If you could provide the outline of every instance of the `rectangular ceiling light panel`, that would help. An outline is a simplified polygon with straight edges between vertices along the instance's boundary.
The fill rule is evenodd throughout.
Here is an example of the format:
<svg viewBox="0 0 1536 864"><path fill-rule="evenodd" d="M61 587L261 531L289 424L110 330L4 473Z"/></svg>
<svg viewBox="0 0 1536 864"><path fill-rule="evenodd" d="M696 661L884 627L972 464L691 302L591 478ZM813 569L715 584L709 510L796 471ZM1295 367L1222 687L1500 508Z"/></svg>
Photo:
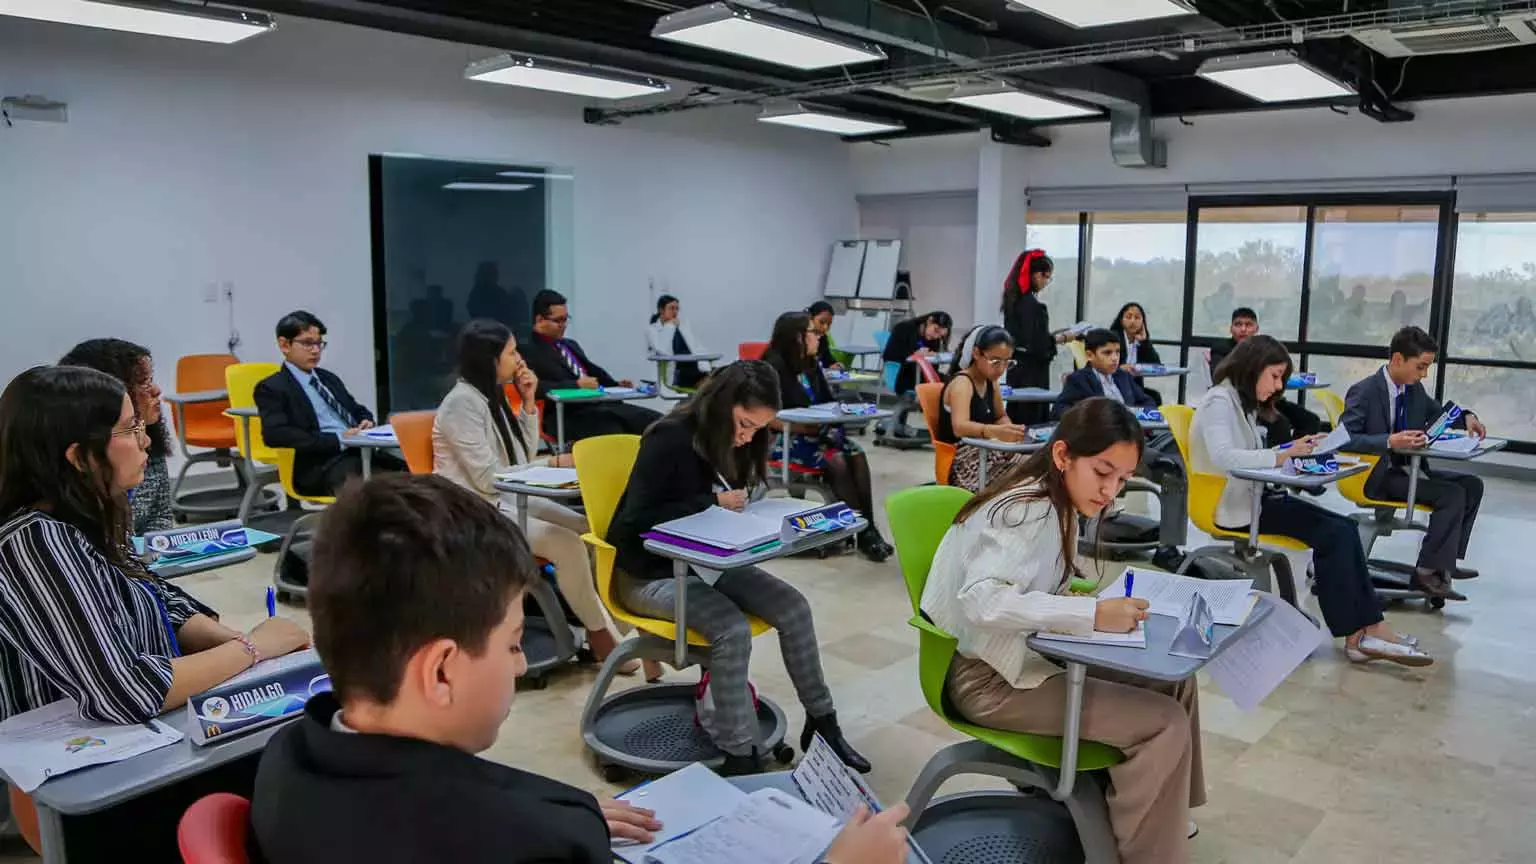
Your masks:
<svg viewBox="0 0 1536 864"><path fill-rule="evenodd" d="M804 70L813 70L885 60L887 54L878 46L847 38L816 28L718 3L666 15L658 20L652 32L653 37Z"/></svg>
<svg viewBox="0 0 1536 864"><path fill-rule="evenodd" d="M191 5L163 0L0 0L0 15L28 18L44 21L223 44L233 43L274 29L271 18L262 14L227 8Z"/></svg>
<svg viewBox="0 0 1536 864"><path fill-rule="evenodd" d="M1196 75L1264 102L1284 102L1345 97L1354 94L1354 90L1304 62L1291 52L1266 52L1266 53L1215 58L1202 62Z"/></svg>
<svg viewBox="0 0 1536 864"><path fill-rule="evenodd" d="M898 122L862 116L806 105L795 105L789 107L765 111L758 119L762 122L833 133L846 136L858 136L903 130L905 126Z"/></svg>
<svg viewBox="0 0 1536 864"><path fill-rule="evenodd" d="M1082 28L1173 17L1193 14L1193 9L1175 0L1009 0L1009 2L1075 27Z"/></svg>
<svg viewBox="0 0 1536 864"><path fill-rule="evenodd" d="M617 100L668 92L669 86L664 82L653 78L557 60L520 55L500 55L469 65L464 74L468 79L553 92L565 93L603 99Z"/></svg>
<svg viewBox="0 0 1536 864"><path fill-rule="evenodd" d="M983 89L960 89L946 101L979 109L1032 120L1047 120L1094 116L1100 114L1100 110L1071 103L1007 87L995 87Z"/></svg>

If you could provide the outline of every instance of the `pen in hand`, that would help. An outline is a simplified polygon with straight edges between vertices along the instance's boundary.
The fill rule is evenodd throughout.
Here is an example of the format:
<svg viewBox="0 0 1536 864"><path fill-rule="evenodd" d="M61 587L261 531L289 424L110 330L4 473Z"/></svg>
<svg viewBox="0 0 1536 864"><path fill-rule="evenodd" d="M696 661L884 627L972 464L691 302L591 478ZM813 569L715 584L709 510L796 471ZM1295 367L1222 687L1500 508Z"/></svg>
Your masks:
<svg viewBox="0 0 1536 864"><path fill-rule="evenodd" d="M267 586L265 600L269 618L275 617L276 612L275 603L276 605L275 591L272 586Z"/></svg>
<svg viewBox="0 0 1536 864"><path fill-rule="evenodd" d="M1133 595L1134 577L1134 572L1131 571L1126 573L1125 592L1125 597L1130 599Z"/></svg>

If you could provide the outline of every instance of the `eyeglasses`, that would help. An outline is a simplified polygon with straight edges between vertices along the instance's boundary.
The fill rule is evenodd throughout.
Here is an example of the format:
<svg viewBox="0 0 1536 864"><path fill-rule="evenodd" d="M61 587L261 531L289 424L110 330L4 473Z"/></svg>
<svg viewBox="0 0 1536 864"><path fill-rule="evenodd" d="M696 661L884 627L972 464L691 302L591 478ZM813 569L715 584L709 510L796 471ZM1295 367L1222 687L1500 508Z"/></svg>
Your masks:
<svg viewBox="0 0 1536 864"><path fill-rule="evenodd" d="M1015 367L1017 362L1016 359L984 358L991 368L996 369L1000 368L1011 369Z"/></svg>
<svg viewBox="0 0 1536 864"><path fill-rule="evenodd" d="M142 420L137 420L127 428L119 430L112 430L111 437L129 436L142 437L147 437L146 426Z"/></svg>
<svg viewBox="0 0 1536 864"><path fill-rule="evenodd" d="M323 350L327 347L328 342L321 340L295 339L297 340L292 340L292 344L311 350Z"/></svg>
<svg viewBox="0 0 1536 864"><path fill-rule="evenodd" d="M572 316L568 314L568 315L557 317L551 317L545 319L555 325L563 325L569 322Z"/></svg>

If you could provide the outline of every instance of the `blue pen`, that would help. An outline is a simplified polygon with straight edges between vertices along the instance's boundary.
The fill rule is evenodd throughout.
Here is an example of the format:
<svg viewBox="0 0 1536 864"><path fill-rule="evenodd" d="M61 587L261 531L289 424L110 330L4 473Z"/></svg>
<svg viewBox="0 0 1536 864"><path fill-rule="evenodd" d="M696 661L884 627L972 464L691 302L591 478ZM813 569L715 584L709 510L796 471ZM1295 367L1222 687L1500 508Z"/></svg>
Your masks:
<svg viewBox="0 0 1536 864"><path fill-rule="evenodd" d="M275 617L276 611L276 602L275 591L272 586L268 586L266 590L266 605L269 617Z"/></svg>
<svg viewBox="0 0 1536 864"><path fill-rule="evenodd" d="M1125 593L1125 598L1130 598L1133 596L1134 576L1134 571L1128 571L1126 576Z"/></svg>

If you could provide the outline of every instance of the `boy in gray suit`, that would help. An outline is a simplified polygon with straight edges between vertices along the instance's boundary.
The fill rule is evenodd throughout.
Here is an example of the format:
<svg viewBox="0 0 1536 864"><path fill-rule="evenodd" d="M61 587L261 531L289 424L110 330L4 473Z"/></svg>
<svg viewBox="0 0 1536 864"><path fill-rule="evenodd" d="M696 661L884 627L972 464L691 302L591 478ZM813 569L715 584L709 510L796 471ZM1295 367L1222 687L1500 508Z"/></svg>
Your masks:
<svg viewBox="0 0 1536 864"><path fill-rule="evenodd" d="M1428 443L1424 429L1445 410L1421 385L1435 359L1439 345L1422 329L1412 325L1397 331L1390 343L1388 364L1349 389L1341 423L1352 435L1347 450L1386 454L1365 482L1365 494L1377 499L1404 500L1407 496L1410 460L1389 451L1422 447ZM1430 504L1433 508L1412 581L1413 587L1431 595L1462 601L1467 598L1451 587L1451 578L1476 578L1476 571L1456 564L1465 556L1483 494L1481 478L1423 466L1417 484L1417 501ZM1476 437L1486 437L1486 427L1470 410L1454 423Z"/></svg>

